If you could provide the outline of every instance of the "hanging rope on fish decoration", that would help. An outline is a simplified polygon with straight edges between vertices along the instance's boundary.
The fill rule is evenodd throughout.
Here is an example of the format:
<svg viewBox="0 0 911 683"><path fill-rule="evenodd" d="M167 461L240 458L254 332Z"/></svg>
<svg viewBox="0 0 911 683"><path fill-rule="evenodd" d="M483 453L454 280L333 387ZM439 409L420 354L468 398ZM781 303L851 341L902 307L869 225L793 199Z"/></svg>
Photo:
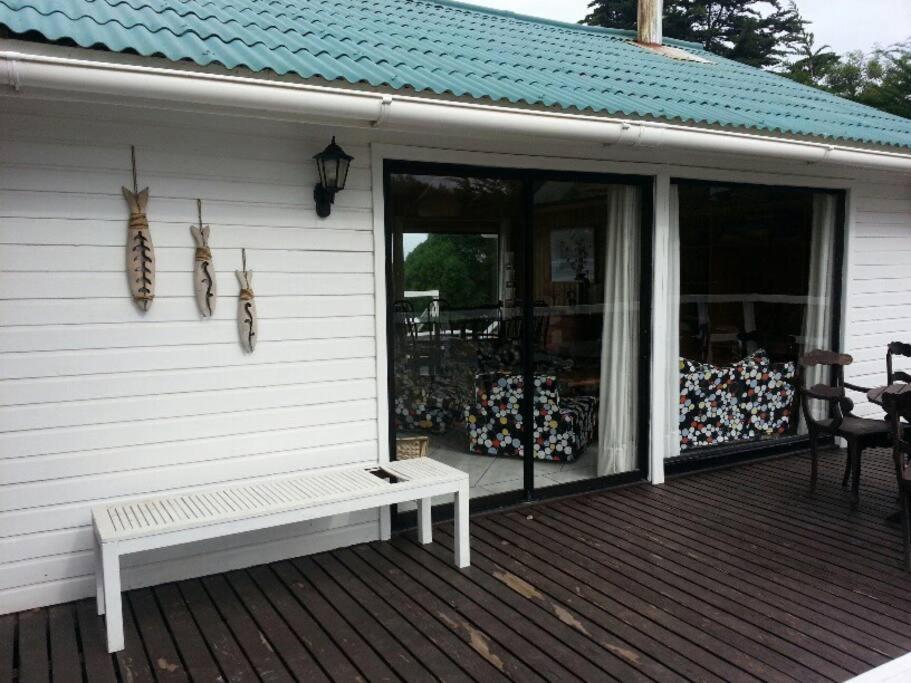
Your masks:
<svg viewBox="0 0 911 683"><path fill-rule="evenodd" d="M138 306L144 311L148 311L154 298L155 260L154 250L146 212L149 196L148 187L138 192L135 147L131 147L133 190L122 186L122 191L129 208L129 217L126 259L126 265L132 297Z"/></svg>
<svg viewBox="0 0 911 683"><path fill-rule="evenodd" d="M242 270L235 272L240 285L238 305L238 316L237 320L241 346L246 351L252 353L257 341L257 332L258 322L254 294L252 288L252 281L253 271L247 270L245 249L242 249Z"/></svg>
<svg viewBox="0 0 911 683"><path fill-rule="evenodd" d="M216 300L216 291L217 285L211 251L209 247L210 225L203 225L201 199L197 199L198 225L191 225L190 230L196 246L193 271L195 296L199 310L202 316L206 318L213 316Z"/></svg>

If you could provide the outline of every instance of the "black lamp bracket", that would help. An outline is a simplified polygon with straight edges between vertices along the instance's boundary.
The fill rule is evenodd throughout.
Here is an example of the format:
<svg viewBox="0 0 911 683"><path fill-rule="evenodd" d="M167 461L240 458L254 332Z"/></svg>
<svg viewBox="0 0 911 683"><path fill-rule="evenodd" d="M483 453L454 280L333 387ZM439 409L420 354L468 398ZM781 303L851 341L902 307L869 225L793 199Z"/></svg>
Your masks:
<svg viewBox="0 0 911 683"><path fill-rule="evenodd" d="M331 211L331 207L334 202L335 192L327 189L320 182L314 188L314 199L316 207L316 212L319 217L324 218L329 216Z"/></svg>

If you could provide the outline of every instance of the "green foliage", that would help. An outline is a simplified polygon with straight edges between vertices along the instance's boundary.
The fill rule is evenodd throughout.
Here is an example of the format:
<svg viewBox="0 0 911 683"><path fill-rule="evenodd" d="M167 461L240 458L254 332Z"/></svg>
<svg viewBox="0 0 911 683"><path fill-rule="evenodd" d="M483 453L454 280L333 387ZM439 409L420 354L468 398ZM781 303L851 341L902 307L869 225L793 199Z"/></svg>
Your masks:
<svg viewBox="0 0 911 683"><path fill-rule="evenodd" d="M804 32L799 41L794 47L794 55L797 59L789 64L787 75L793 79L808 85L818 85L821 79L839 63L840 57L832 51L829 45L824 45L820 47L815 47L815 35L810 32Z"/></svg>
<svg viewBox="0 0 911 683"><path fill-rule="evenodd" d="M805 23L793 3L784 4L781 0L666 0L664 4L664 18L663 31L665 36L699 43L713 53L756 67L770 67L780 65L790 50L790 46L801 39ZM587 24L635 30L637 14L637 0L593 0L589 6L591 12L582 21Z"/></svg>
<svg viewBox="0 0 911 683"><path fill-rule="evenodd" d="M469 307L496 302L498 266L497 252L498 242L494 237L474 234L430 234L427 239L409 253L404 262L405 286L406 290L426 290L439 289L441 298L449 305L456 308Z"/></svg>
<svg viewBox="0 0 911 683"><path fill-rule="evenodd" d="M911 119L911 41L884 49L879 49L868 55L858 52L849 53L825 72L816 84L836 94L879 109Z"/></svg>
<svg viewBox="0 0 911 683"><path fill-rule="evenodd" d="M840 57L831 52L826 45L815 49L813 33L807 33L796 55L797 59L789 65L786 75L800 82L818 87L843 97L898 115L911 119L911 41L900 43L886 49L880 48L867 55L860 51L850 52Z"/></svg>
<svg viewBox="0 0 911 683"><path fill-rule="evenodd" d="M911 40L867 54L855 51L839 57L828 45L816 46L814 34L806 30L807 22L802 19L794 3L781 0L665 0L663 29L666 36L701 43L708 51L752 66L773 69L794 80L891 113L911 118ZM594 0L589 4L590 12L581 23L632 30L636 28L638 0Z"/></svg>

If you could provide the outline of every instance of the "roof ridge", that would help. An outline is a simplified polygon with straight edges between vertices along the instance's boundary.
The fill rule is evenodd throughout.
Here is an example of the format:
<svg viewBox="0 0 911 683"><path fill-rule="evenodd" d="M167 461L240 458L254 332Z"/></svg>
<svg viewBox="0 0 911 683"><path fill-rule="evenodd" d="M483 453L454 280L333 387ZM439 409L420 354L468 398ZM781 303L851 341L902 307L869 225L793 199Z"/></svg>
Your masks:
<svg viewBox="0 0 911 683"><path fill-rule="evenodd" d="M459 0L402 0L407 3L420 3L441 5L469 11L487 14L545 25L551 25L560 28L606 34L621 38L634 40L637 36L636 31L562 21L528 14L488 7L483 5L470 3ZM699 43L680 39L665 37L664 42L669 45L706 52L704 46Z"/></svg>

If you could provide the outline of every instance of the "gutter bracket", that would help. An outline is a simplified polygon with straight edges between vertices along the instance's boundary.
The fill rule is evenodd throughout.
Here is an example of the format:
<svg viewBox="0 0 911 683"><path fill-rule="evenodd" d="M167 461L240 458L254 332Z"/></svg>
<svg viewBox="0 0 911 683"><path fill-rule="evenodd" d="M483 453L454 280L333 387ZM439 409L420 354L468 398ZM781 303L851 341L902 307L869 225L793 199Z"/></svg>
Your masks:
<svg viewBox="0 0 911 683"><path fill-rule="evenodd" d="M10 89L17 93L20 93L22 89L20 75L18 67L18 62L14 59L6 59L7 71L7 84Z"/></svg>
<svg viewBox="0 0 911 683"><path fill-rule="evenodd" d="M815 165L821 163L826 163L830 157L836 150L834 145L829 144L824 146L821 158L808 160L806 165Z"/></svg>
<svg viewBox="0 0 911 683"><path fill-rule="evenodd" d="M393 101L392 96L387 94L382 96L382 98L377 118L370 125L375 128L379 128L388 120L391 107Z"/></svg>

